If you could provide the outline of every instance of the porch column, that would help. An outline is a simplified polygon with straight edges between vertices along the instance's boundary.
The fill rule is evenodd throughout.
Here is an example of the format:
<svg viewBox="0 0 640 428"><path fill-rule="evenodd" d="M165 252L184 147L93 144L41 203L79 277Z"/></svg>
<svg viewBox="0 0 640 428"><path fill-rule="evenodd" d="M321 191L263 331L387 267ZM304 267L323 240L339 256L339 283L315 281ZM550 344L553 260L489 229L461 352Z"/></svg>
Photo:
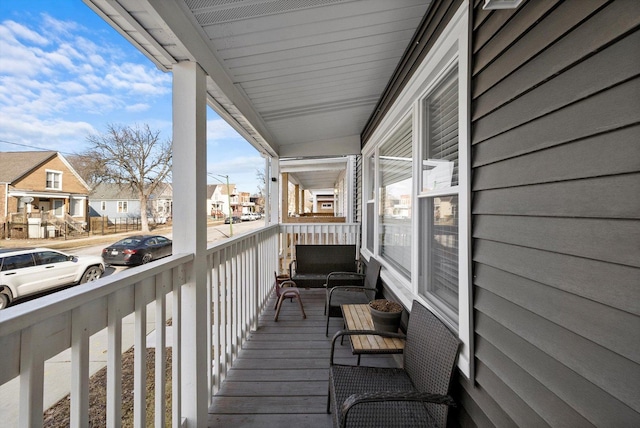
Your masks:
<svg viewBox="0 0 640 428"><path fill-rule="evenodd" d="M266 187L269 190L265 202L269 204L265 208L265 213L268 219L267 225L279 224L279 207L280 195L279 186L280 176L279 159L275 158L268 158L266 161L267 180Z"/></svg>
<svg viewBox="0 0 640 428"><path fill-rule="evenodd" d="M289 216L288 207L288 173L282 173L281 176L281 207L282 223L288 222Z"/></svg>
<svg viewBox="0 0 640 428"><path fill-rule="evenodd" d="M295 184L295 211L294 209L295 214L300 214L300 186L297 184Z"/></svg>
<svg viewBox="0 0 640 428"><path fill-rule="evenodd" d="M187 285L182 288L182 321L181 325L182 349L181 357L182 385L181 407L182 417L186 418L188 427L205 426L207 421L208 399L207 370L211 369L207 363L207 312L206 217L206 91L205 73L196 62L180 62L173 67L173 195L174 199L173 226L173 254L190 253L195 254L195 259L186 272Z"/></svg>

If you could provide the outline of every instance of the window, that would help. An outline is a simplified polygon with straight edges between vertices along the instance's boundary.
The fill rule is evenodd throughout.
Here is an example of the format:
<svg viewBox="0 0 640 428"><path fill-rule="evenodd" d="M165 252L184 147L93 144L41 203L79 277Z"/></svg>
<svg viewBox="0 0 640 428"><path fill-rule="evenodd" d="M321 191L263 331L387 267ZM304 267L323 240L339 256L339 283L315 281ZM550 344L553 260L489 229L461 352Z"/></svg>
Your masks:
<svg viewBox="0 0 640 428"><path fill-rule="evenodd" d="M62 172L57 171L46 170L46 188L49 189L62 190Z"/></svg>
<svg viewBox="0 0 640 428"><path fill-rule="evenodd" d="M364 190L366 213L363 226L366 249L381 260L384 268L381 276L397 299L409 307L412 299L421 300L456 332L463 343L458 363L460 371L471 378L473 361L469 250L469 121L468 54L469 50L468 5L465 1L446 26L395 100L385 113L363 151L365 171Z"/></svg>
<svg viewBox="0 0 640 428"><path fill-rule="evenodd" d="M71 198L70 201L70 212L72 216L83 216L84 214L84 199L78 198Z"/></svg>
<svg viewBox="0 0 640 428"><path fill-rule="evenodd" d="M120 213L128 213L128 205L127 201L118 201L117 204L117 212Z"/></svg>
<svg viewBox="0 0 640 428"><path fill-rule="evenodd" d="M101 201L101 211L106 211L106 205L107 207L106 201Z"/></svg>
<svg viewBox="0 0 640 428"><path fill-rule="evenodd" d="M54 215L58 217L62 217L64 214L64 201L62 200L53 200L53 207Z"/></svg>
<svg viewBox="0 0 640 428"><path fill-rule="evenodd" d="M34 260L32 254L28 253L29 254L23 254L5 257L2 261L2 266L1 270L6 271L18 269L35 266Z"/></svg>
<svg viewBox="0 0 640 428"><path fill-rule="evenodd" d="M35 253L36 264L41 265L55 263L60 263L68 261L70 259L67 255L53 251L43 251Z"/></svg>
<svg viewBox="0 0 640 428"><path fill-rule="evenodd" d="M436 305L453 324L458 325L459 243L459 199L457 194L459 187L458 100L458 87L457 70L453 69L433 90L424 100L424 140L422 145L420 210L421 214L420 231L420 240L419 293Z"/></svg>
<svg viewBox="0 0 640 428"><path fill-rule="evenodd" d="M405 277L410 278L411 266L411 248L412 236L411 229L412 169L413 165L412 156L412 122L410 118L405 120L402 124L381 147L379 153L380 213L379 238L380 255L396 267Z"/></svg>
<svg viewBox="0 0 640 428"><path fill-rule="evenodd" d="M374 239L375 231L374 233L375 221L375 197L376 193L375 180L375 155L369 155L366 165L367 180L365 189L367 197L366 206L366 248L373 253L374 249Z"/></svg>

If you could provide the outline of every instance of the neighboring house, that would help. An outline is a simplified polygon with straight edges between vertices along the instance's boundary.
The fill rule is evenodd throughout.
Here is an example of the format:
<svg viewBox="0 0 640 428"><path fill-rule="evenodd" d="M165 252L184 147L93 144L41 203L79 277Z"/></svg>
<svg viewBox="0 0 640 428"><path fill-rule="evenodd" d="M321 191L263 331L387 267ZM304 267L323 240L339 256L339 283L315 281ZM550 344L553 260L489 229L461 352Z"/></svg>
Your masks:
<svg viewBox="0 0 640 428"><path fill-rule="evenodd" d="M90 196L89 204L90 214L91 217L108 217L109 219L140 218L141 216L140 201L137 192L129 187L113 183L101 183L95 187ZM171 184L165 183L161 183L158 187L155 192L151 194L148 200L147 215L157 223L164 223L168 219L172 217L172 188Z"/></svg>
<svg viewBox="0 0 640 428"><path fill-rule="evenodd" d="M223 218L229 216L229 203L231 203L231 210L234 215L242 211L239 207L239 197L236 189L236 185L229 183L229 193L227 190L227 184L211 184L207 185L207 199L206 203L207 209L207 214L215 218Z"/></svg>
<svg viewBox="0 0 640 428"><path fill-rule="evenodd" d="M313 213L334 214L335 200L334 195L330 194L313 194Z"/></svg>
<svg viewBox="0 0 640 428"><path fill-rule="evenodd" d="M87 199L90 188L69 163L60 153L52 151L30 151L28 152L0 152L0 223L12 223L14 229L19 224L31 224L27 236L34 238L45 237L41 228L44 223L55 228L57 232L69 230L65 225L69 226L72 230L81 230L87 223ZM51 235L51 230L47 230L47 236Z"/></svg>

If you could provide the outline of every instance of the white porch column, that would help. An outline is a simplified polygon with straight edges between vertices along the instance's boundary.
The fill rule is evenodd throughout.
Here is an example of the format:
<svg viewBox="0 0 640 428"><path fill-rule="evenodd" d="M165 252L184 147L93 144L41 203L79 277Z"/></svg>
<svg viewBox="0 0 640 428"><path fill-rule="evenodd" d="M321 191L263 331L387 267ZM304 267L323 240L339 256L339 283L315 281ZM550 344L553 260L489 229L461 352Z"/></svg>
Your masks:
<svg viewBox="0 0 640 428"><path fill-rule="evenodd" d="M268 182L267 182L266 186L269 190L269 211L268 215L269 221L268 225L278 224L280 220L279 218L280 210L280 179L281 181L279 162L279 158L271 158L270 167L270 171L267 177ZM277 180L273 182L272 177Z"/></svg>
<svg viewBox="0 0 640 428"><path fill-rule="evenodd" d="M208 388L206 371L210 369L207 363L207 321L206 228L206 127L206 90L205 73L196 62L182 62L173 66L173 254L195 253L195 261L187 271L187 284L182 291L182 321L181 325L182 343L181 367L182 373L182 394L181 401L182 417L186 418L188 427L205 426L207 421L208 403Z"/></svg>

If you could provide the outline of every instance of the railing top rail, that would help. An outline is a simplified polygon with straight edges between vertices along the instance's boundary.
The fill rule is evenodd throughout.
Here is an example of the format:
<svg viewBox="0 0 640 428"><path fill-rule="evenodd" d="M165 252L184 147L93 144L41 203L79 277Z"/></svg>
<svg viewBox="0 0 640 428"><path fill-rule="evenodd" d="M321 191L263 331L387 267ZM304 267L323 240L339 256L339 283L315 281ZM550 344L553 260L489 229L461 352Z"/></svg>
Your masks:
<svg viewBox="0 0 640 428"><path fill-rule="evenodd" d="M250 232L245 234L238 235L225 240L225 241L216 242L210 246L207 247L207 251L208 253L221 250L234 245L248 238L261 234L268 232L278 232L279 225L275 225L267 226Z"/></svg>
<svg viewBox="0 0 640 428"><path fill-rule="evenodd" d="M57 315L64 313L148 278L179 266L194 259L194 254L180 254L163 258L161 263L153 263L124 271L120 273L115 277L104 277L92 282L70 288L30 301L0 311L0 337L6 336Z"/></svg>

